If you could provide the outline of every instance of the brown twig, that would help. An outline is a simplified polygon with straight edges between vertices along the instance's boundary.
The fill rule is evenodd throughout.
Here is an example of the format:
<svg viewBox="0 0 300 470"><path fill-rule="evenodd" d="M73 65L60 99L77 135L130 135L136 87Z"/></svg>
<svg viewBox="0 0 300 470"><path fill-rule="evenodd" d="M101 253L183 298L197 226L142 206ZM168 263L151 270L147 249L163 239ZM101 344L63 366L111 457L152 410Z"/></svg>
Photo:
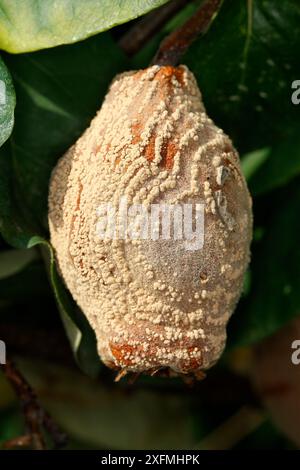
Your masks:
<svg viewBox="0 0 300 470"><path fill-rule="evenodd" d="M20 401L23 414L25 419L26 429L26 434L15 439L8 441L4 444L4 448L19 447L30 447L36 450L42 450L46 449L46 446L43 434L43 427L49 432L56 448L62 447L66 442L66 437L60 430L49 415L40 405L34 391L15 365L11 359L7 359L6 364L2 365L3 370L6 377L8 379Z"/></svg>
<svg viewBox="0 0 300 470"><path fill-rule="evenodd" d="M52 418L49 414L49 413L44 410L43 411L43 425L52 438L56 449L57 448L61 448L65 446L67 442L67 437L66 435Z"/></svg>
<svg viewBox="0 0 300 470"><path fill-rule="evenodd" d="M195 39L200 35L205 33L208 29L218 12L221 6L222 0L206 0L200 7L196 13L179 28L173 32L166 38L162 42L157 53L153 59L152 64L161 65L176 65L180 62L181 58Z"/></svg>
<svg viewBox="0 0 300 470"><path fill-rule="evenodd" d="M119 41L119 45L126 54L130 57L136 53L144 46L146 42L156 34L167 21L171 18L187 4L195 0L172 0L172 1L158 9L142 17L131 29L123 35Z"/></svg>

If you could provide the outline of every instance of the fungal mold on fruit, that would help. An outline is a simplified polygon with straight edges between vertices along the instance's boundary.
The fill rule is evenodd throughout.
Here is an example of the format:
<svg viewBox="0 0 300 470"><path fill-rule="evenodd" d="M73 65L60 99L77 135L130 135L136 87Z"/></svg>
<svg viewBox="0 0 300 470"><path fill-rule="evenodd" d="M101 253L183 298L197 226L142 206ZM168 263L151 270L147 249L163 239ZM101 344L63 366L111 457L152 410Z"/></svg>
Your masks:
<svg viewBox="0 0 300 470"><path fill-rule="evenodd" d="M99 355L105 364L122 372L151 373L161 370L176 374L199 376L217 361L223 350L226 338L226 324L240 296L244 274L248 264L252 227L251 201L240 166L238 155L229 138L208 118L194 75L184 66L152 66L144 70L127 72L115 78L99 111L87 130L59 161L51 177L49 199L49 220L51 239L61 276L96 333ZM99 215L97 211L102 204L109 204L114 208L118 207L122 198L126 198L127 203L141 205L149 212L151 205L164 205L204 204L204 244L198 250L187 250L183 239L172 237L168 239L157 238L100 237L96 229Z"/></svg>

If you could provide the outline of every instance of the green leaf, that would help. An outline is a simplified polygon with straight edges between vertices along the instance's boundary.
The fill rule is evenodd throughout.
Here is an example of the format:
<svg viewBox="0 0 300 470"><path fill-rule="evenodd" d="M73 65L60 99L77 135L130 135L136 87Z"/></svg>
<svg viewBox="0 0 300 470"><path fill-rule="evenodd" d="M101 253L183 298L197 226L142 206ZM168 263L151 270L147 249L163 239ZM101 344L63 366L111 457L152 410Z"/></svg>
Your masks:
<svg viewBox="0 0 300 470"><path fill-rule="evenodd" d="M13 408L12 409L10 405L7 410L1 410L0 415L0 446L6 441L11 439L16 438L21 435L24 431L24 423L22 417L20 413L18 413L17 409Z"/></svg>
<svg viewBox="0 0 300 470"><path fill-rule="evenodd" d="M200 407L206 408L199 400L198 395L194 394L194 401L190 400L192 395L184 390L180 393L171 389L173 383L164 381L166 389L156 390L152 380L152 387L140 386L127 388L123 388L121 383L117 386L113 387L111 375L105 385L105 376L101 377L99 381L92 380L77 371L58 364L28 360L20 358L17 363L34 388L38 395L57 423L66 431L68 435L96 448L119 449L143 449L147 448L156 449L189 449L197 443L192 405L199 411ZM51 376L51 388L47 385Z"/></svg>
<svg viewBox="0 0 300 470"><path fill-rule="evenodd" d="M37 253L35 249L30 250L26 249L20 250L14 249L16 250L8 250L0 252L0 280L1 280L14 275L21 271L30 263L37 258Z"/></svg>
<svg viewBox="0 0 300 470"><path fill-rule="evenodd" d="M40 258L28 264L21 270L10 276L0 280L0 299L9 303L14 311L16 310L16 304L24 302L30 303L31 302L38 304L42 302L46 303L50 310L51 306L51 302L53 295L47 277L44 264ZM8 314L9 318L13 318L10 312ZM33 250L23 250L29 253ZM45 310L43 307L43 317L45 314ZM53 316L53 312L51 312L51 319ZM30 311L32 311L32 307L30 306ZM22 309L19 308L18 311Z"/></svg>
<svg viewBox="0 0 300 470"><path fill-rule="evenodd" d="M270 155L270 148L264 148L262 149L257 150L248 153L242 157L241 164L244 176L245 176L246 180L249 180L258 170L268 158Z"/></svg>
<svg viewBox="0 0 300 470"><path fill-rule="evenodd" d="M30 227L22 212L25 206L17 203L15 180L13 170L12 158L8 141L0 149L0 231L4 239L11 245L17 248L27 248L28 241L35 232L35 227Z"/></svg>
<svg viewBox="0 0 300 470"><path fill-rule="evenodd" d="M14 121L15 95L13 84L9 73L6 67L1 58L0 59L0 147L7 140L11 133L13 127Z"/></svg>
<svg viewBox="0 0 300 470"><path fill-rule="evenodd" d="M299 130L295 128L295 131L291 133L290 137L278 143L271 148L268 156L260 167L249 179L249 184L251 192L255 195L259 195L286 184L295 177L300 174L300 139Z"/></svg>
<svg viewBox="0 0 300 470"><path fill-rule="evenodd" d="M271 212L270 220L267 221L262 239L253 245L253 261L251 265L251 290L249 294L240 304L238 310L233 316L229 326L229 337L231 346L252 344L275 332L294 317L300 315L300 247L299 243L300 223L299 211L300 203L299 178L294 184L290 185L287 189L280 191L269 200L265 212Z"/></svg>
<svg viewBox="0 0 300 470"><path fill-rule="evenodd" d="M300 121L299 108L291 102L292 82L300 77L300 61L298 60L300 44L300 3L293 0L266 0L254 1L227 0L223 4L217 17L206 35L195 42L183 60L196 75L209 114L233 139L241 154L285 140L290 134L290 129L299 129Z"/></svg>
<svg viewBox="0 0 300 470"><path fill-rule="evenodd" d="M97 353L96 338L94 333L88 322L84 316L79 310L70 294L65 288L61 279L57 272L56 267L53 249L49 242L35 235L29 242L28 247L31 248L40 245L43 249L44 255L47 260L48 270L50 281L66 332L71 346L78 364L85 373L93 377L97 376L101 366L99 357Z"/></svg>
<svg viewBox="0 0 300 470"><path fill-rule="evenodd" d="M166 3L168 0L63 0L0 0L0 48L10 52L26 52L51 47L62 44L73 43L110 28L114 26L128 21L146 13ZM111 57L107 53L107 60Z"/></svg>

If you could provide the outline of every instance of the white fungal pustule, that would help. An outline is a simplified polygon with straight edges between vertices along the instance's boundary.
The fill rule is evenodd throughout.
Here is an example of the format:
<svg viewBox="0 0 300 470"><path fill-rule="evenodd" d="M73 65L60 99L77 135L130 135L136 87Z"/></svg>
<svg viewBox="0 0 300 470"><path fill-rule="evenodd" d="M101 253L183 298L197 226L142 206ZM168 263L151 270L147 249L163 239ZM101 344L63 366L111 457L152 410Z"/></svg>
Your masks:
<svg viewBox="0 0 300 470"><path fill-rule="evenodd" d="M174 374L188 374L196 376L216 362L223 350L226 338L226 325L240 295L245 271L248 263L252 228L251 201L240 167L239 158L230 140L207 116L195 78L186 67L153 66L143 70L125 73L115 78L100 110L86 131L59 161L52 174L49 198L49 221L51 237L61 275L76 301L88 319L96 334L99 356L110 367L124 371L151 373L161 369ZM175 230L175 219L187 204L194 206L202 204L204 221L204 244L193 249L187 248L187 240ZM135 221L134 236L128 236L128 226L106 231L110 236L99 236L99 208L109 204L120 222L120 203L126 200L126 209L130 221L135 212L128 208L138 205L143 208ZM162 238L160 225L155 226L152 209L153 205L177 208L178 212L172 212L170 237ZM151 226L144 233L146 219Z"/></svg>

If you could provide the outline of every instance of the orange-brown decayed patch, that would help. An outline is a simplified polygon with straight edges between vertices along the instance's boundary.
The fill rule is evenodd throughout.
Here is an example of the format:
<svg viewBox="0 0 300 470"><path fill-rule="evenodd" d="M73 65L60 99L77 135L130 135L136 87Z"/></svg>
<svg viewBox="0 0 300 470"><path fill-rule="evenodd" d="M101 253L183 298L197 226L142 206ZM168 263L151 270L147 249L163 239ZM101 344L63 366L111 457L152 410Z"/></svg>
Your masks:
<svg viewBox="0 0 300 470"><path fill-rule="evenodd" d="M172 169L174 160L174 156L175 156L178 150L177 146L170 140L165 139L162 145L160 153L161 155L160 167L168 169ZM149 142L145 148L144 152L145 158L149 161L153 161L155 154L155 145L156 135L154 131L149 139ZM132 125L132 131L133 135L132 144L135 144L141 141L141 137L140 135L142 131L142 127L140 123Z"/></svg>
<svg viewBox="0 0 300 470"><path fill-rule="evenodd" d="M196 347L189 347L188 350L188 354L189 358L182 361L181 366L182 370L188 372L186 373L190 373L197 370L200 370L203 365L202 357L198 355L197 349L194 348Z"/></svg>
<svg viewBox="0 0 300 470"><path fill-rule="evenodd" d="M161 82L163 81L169 84L171 83L172 76L173 78L174 76L179 83L182 87L184 83L183 78L183 69L180 67L166 66L164 66L160 68L156 74L154 79L158 80Z"/></svg>
<svg viewBox="0 0 300 470"><path fill-rule="evenodd" d="M140 142L141 140L141 133L143 129L141 122L132 124L131 129L133 137L131 142L132 144L136 144Z"/></svg>
<svg viewBox="0 0 300 470"><path fill-rule="evenodd" d="M121 366L129 367L133 365L133 361L130 358L133 354L137 352L137 348L133 346L130 346L126 344L118 344L110 343L110 348L112 353L114 357Z"/></svg>
<svg viewBox="0 0 300 470"><path fill-rule="evenodd" d="M172 86L172 78L173 76L182 87L184 84L184 77L183 79L184 70L180 67L165 66L158 69L153 79L159 81L159 90L160 98L164 98L165 94L170 92L169 87ZM178 149L172 141L171 139L165 139L161 149L161 159L160 166L167 169L172 169L174 157ZM134 122L131 127L132 137L131 143L134 145L142 141L141 135L145 128L145 115L137 117L138 122ZM154 160L155 154L156 129L154 129L144 150L144 157L150 162ZM142 76L144 71L139 71L133 77L140 79ZM151 112L151 108L147 111Z"/></svg>
<svg viewBox="0 0 300 470"><path fill-rule="evenodd" d="M170 140L166 140L168 141L164 141L162 147L161 151L161 155L162 159L160 163L160 166L165 168L168 169L172 169L174 161L174 157L178 151L177 146Z"/></svg>
<svg viewBox="0 0 300 470"><path fill-rule="evenodd" d="M149 142L146 147L144 153L145 158L150 162L154 160L155 154L155 144L156 136L154 132L150 137L149 140Z"/></svg>
<svg viewBox="0 0 300 470"><path fill-rule="evenodd" d="M184 85L184 70L182 66L177 67L166 65L168 66L163 66L159 67L159 68L155 74L153 79L158 81L167 83L171 83L172 76L176 78L180 85ZM139 80L148 73L148 69L144 69L146 70L141 70L137 71L134 75L134 79L138 81Z"/></svg>

